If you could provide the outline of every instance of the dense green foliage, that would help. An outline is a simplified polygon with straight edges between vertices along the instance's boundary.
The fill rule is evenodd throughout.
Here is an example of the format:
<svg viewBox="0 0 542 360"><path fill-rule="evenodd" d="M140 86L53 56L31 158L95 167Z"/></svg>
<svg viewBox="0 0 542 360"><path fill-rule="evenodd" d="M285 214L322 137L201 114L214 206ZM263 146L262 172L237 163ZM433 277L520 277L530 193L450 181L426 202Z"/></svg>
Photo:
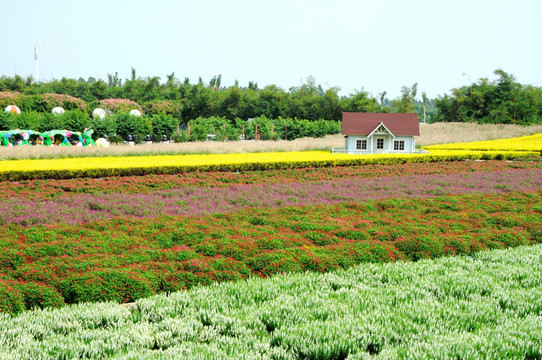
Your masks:
<svg viewBox="0 0 542 360"><path fill-rule="evenodd" d="M517 82L513 76L499 69L494 72L498 79L492 82L485 78L476 83L457 89L452 89L452 95L445 95L436 100L436 106L438 110L437 121L452 122L468 122L514 124L533 124L542 122L542 89L530 85L525 86Z"/></svg>
<svg viewBox="0 0 542 360"><path fill-rule="evenodd" d="M189 121L187 126L182 129L177 119L172 115L164 113L158 113L151 115L134 116L126 112L119 112L111 114L102 119L98 117L93 119L87 114L79 110L72 110L60 115L43 112L23 112L19 115L4 112L0 112L0 131L4 130L23 129L41 132L57 129L67 129L74 131L83 132L87 128L94 129L93 139L106 136L113 142L127 141L128 135L133 135L135 143L140 143L145 139L146 135L150 135L152 141L161 141L163 135L178 142L189 141L220 140L253 140L257 137L261 140L272 140L283 139L292 140L303 137L322 137L327 135L340 133L342 125L338 121L283 118L271 119L264 116L258 117L248 120L237 118L233 120L223 117L197 118Z"/></svg>
<svg viewBox="0 0 542 360"><path fill-rule="evenodd" d="M339 96L340 87L330 87L326 90L310 76L304 84L285 90L272 84L260 89L257 83L251 81L245 88L236 83L232 86L222 87L220 74L205 84L201 78L195 85L187 78L181 83L173 74L167 75L167 82L161 83L159 77L138 78L132 68L132 77L123 81L116 76L108 75L108 82L94 78L74 80L65 78L35 84L31 77L24 79L19 76L12 77L0 76L0 108L12 104L18 105L22 111L48 112L55 106L61 106L68 110L90 111L96 107L106 108L112 111L126 112L132 109L138 109L149 115L164 114L172 115L182 126L197 118L221 117L233 121L238 118L245 120L261 116L273 119L284 118L315 120L340 120L342 111L367 112L418 112L420 122L446 121L492 123L532 124L542 122L542 88L518 83L513 76L499 69L494 72L499 77L495 82L482 77L478 83L451 90L452 94L446 94L430 100L423 91L418 99L418 84L401 87L401 96L395 99L388 99L386 91L374 96L362 89L345 96Z"/></svg>
<svg viewBox="0 0 542 360"><path fill-rule="evenodd" d="M246 121L239 118L231 121L223 117L197 118L189 122L190 130L190 135L186 134L186 139L190 141L200 141L209 139L208 135L211 135L213 140L235 140L240 139L251 140L257 138L260 140L276 140L280 139L291 140L304 137L312 137L316 138L323 137L327 135L340 133L341 129L341 123L336 121L296 119L280 117L276 119L270 119L264 116L260 116Z"/></svg>
<svg viewBox="0 0 542 360"><path fill-rule="evenodd" d="M115 76L108 76L108 83L93 78L76 80L64 78L35 84L30 77L25 80L19 76L12 77L0 76L0 107L4 108L10 104L18 105L22 111L49 111L55 106L62 106L69 111L76 108L87 111L100 107L115 111L127 111L129 107L142 110L151 115L162 113L173 115L182 126L197 118L222 117L232 121L238 118L245 120L261 116L273 119L284 118L315 120L340 120L342 111L379 112L408 112L419 111L422 121L424 104L430 108L428 112L428 123L433 115L431 102L423 103L416 100L417 85L401 88L402 97L392 100L386 98L387 93L383 92L376 97L365 91L360 90L346 96L339 96L340 89L336 86L325 89L311 77L302 85L285 90L274 85L269 85L261 89L254 82L250 82L246 88L238 84L228 87L221 86L221 76L216 76L206 84L201 79L194 85L187 78L182 82L175 78L174 74L168 75L166 83L160 83L160 77L137 78L133 68L132 77L124 81ZM120 99L130 99L131 102L124 101L118 106Z"/></svg>

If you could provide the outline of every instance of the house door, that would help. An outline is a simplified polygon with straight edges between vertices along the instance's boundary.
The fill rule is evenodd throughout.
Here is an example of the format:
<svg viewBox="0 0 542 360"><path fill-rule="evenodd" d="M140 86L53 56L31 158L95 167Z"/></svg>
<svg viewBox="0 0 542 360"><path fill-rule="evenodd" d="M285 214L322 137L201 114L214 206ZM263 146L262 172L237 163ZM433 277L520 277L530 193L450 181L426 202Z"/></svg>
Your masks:
<svg viewBox="0 0 542 360"><path fill-rule="evenodd" d="M382 137L377 137L376 140L376 144L375 153L384 153L385 145L385 139Z"/></svg>

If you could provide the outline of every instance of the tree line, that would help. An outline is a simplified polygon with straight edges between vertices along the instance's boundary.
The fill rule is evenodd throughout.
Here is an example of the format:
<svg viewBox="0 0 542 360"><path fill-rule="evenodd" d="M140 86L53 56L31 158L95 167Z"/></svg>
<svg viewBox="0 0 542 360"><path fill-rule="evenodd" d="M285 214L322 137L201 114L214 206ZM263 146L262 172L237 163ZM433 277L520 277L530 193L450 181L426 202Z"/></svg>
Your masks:
<svg viewBox="0 0 542 360"><path fill-rule="evenodd" d="M542 88L518 83L514 76L499 69L493 73L498 77L493 82L484 77L477 82L457 89L452 89L451 95L447 94L435 100L435 104L438 111L436 121L457 122L494 123L499 124L518 124L522 125L542 123Z"/></svg>
<svg viewBox="0 0 542 360"><path fill-rule="evenodd" d="M169 114L160 114L135 116L125 112L111 113L103 118L97 117L93 118L81 110L69 110L62 114L54 114L46 112L26 111L18 115L4 112L0 112L0 131L17 129L32 130L40 133L54 130L67 129L71 131L83 132L87 129L93 129L92 138L96 140L102 137L113 143L120 143L128 140L137 143L148 141L159 142L165 140L172 140L176 142L215 140L277 140L281 139L292 140L303 137L323 137L327 135L340 133L342 124L338 121L328 120L313 120L285 118L280 117L273 119L261 116L245 120L238 118L231 120L224 117L200 117L190 120L186 125L180 126L179 121ZM17 134L8 140L14 144L21 138L22 134Z"/></svg>
<svg viewBox="0 0 542 360"><path fill-rule="evenodd" d="M420 95L417 84L401 87L401 96L390 100L385 91L375 96L361 89L346 96L340 96L338 87L322 88L311 75L302 85L285 90L275 85L270 85L260 88L256 82L249 82L247 86L241 86L236 80L233 86L223 86L220 74L205 82L201 78L194 84L187 78L182 81L175 77L174 73L167 75L164 82L158 77L139 77L133 68L130 79L121 80L117 74L108 74L106 80L91 78L85 80L64 78L36 84L32 77L23 78L17 75L13 77L0 76L0 92L14 92L38 99L40 94L61 94L79 99L85 103L86 111L103 104L107 99L128 99L148 114L168 114L173 116L181 126L186 126L191 119L219 117L233 121L237 119L249 119L262 116L270 119L285 118L315 120L340 120L343 111L362 112L417 112L421 122L471 122L527 124L540 123L542 118L542 88L519 84L514 77L499 69L495 71L496 80L481 79L477 83L451 90L451 94L446 94L430 100L423 91ZM28 104L35 111L41 101L35 100L36 105Z"/></svg>

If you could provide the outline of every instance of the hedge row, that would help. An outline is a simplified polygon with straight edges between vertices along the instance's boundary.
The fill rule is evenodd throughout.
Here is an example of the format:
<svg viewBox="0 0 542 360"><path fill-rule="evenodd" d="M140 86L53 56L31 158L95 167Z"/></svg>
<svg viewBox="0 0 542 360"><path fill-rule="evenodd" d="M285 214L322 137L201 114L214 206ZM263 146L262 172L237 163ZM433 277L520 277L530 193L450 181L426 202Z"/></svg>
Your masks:
<svg viewBox="0 0 542 360"><path fill-rule="evenodd" d="M172 174L192 172L222 171L227 172L284 169L289 169L313 167L348 166L356 166L370 164L379 164L383 165L409 163L422 163L452 161L458 161L466 159L475 160L509 159L535 157L539 156L539 152L515 151L434 151L430 154L398 155L400 154L380 155L348 156L338 154L327 159L309 160L282 160L265 162L257 161L252 161L229 163L208 163L202 162L195 165L186 164L180 165L171 164L157 165L145 165L151 163L156 163L153 157L149 157L139 165L120 167L106 167L68 168L34 169L30 167L22 169L13 169L17 163L26 160L5 161L0 172L0 181L14 181L36 179L64 179L85 177L94 178L113 176L123 176L157 174ZM39 161L48 161L46 160L31 160L35 165ZM103 158L104 163L113 158ZM231 157L244 154L230 154ZM205 155L200 155L204 160ZM66 159L69 161L78 159Z"/></svg>

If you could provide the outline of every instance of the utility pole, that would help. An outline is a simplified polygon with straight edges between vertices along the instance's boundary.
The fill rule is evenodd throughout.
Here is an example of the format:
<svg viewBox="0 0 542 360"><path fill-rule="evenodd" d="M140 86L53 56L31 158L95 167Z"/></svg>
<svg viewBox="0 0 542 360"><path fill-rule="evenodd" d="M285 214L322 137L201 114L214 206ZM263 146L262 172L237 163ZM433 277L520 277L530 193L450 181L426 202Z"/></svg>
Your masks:
<svg viewBox="0 0 542 360"><path fill-rule="evenodd" d="M43 44L45 43L36 41L34 43L34 54L35 66L35 70L36 84L39 84L39 75L38 56L39 55L38 44L44 45ZM32 42L27 42L30 44L32 44Z"/></svg>

